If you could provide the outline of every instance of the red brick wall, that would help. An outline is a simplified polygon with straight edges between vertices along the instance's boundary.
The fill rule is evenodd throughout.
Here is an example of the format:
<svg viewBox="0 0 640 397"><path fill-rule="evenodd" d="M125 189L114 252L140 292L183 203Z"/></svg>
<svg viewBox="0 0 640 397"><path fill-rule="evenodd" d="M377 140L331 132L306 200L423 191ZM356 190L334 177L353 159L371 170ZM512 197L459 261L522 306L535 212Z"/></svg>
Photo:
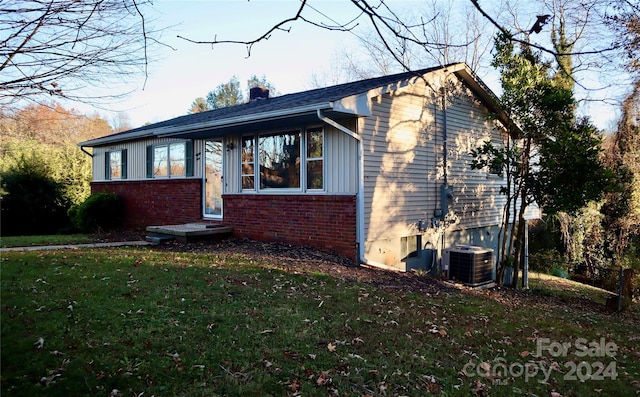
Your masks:
<svg viewBox="0 0 640 397"><path fill-rule="evenodd" d="M196 178L184 178L180 179L161 179L138 181L126 181L92 182L91 187L92 193L103 192L110 192L118 195L123 199L125 208L124 220L124 227L129 228L143 229L152 225L163 225L187 223L202 221L202 179Z"/></svg>
<svg viewBox="0 0 640 397"><path fill-rule="evenodd" d="M282 242L294 245L304 245L334 252L353 260L356 255L356 196L340 195L281 195L259 194L232 194L223 196L224 204L224 223L233 227L234 236L257 240Z"/></svg>
<svg viewBox="0 0 640 397"><path fill-rule="evenodd" d="M223 196L224 208L224 224L232 227L235 237L308 246L334 252L355 261L356 251L356 196L342 195L282 195L260 194L229 194ZM186 179L164 179L137 181L92 182L92 193L107 192L117 194L123 199L125 207L125 228L143 229L148 226L203 222L202 209L202 180L197 178Z"/></svg>

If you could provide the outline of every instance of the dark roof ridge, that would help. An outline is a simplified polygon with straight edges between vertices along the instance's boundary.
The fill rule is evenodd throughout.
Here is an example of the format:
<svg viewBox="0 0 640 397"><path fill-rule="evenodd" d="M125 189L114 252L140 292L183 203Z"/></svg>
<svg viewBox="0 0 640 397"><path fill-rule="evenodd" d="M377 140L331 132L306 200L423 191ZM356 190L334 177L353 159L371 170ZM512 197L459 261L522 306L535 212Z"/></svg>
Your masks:
<svg viewBox="0 0 640 397"><path fill-rule="evenodd" d="M443 65L376 77L291 93L262 100L253 101L233 106L178 116L170 119L150 124L80 143L79 146L88 146L106 143L106 141L118 141L139 138L153 134L154 130L170 128L177 128L219 120L223 120L251 114L257 115L270 112L297 108L336 101L343 98L364 93L377 88L413 77L421 77L430 72L447 68L461 63L452 63L447 65Z"/></svg>

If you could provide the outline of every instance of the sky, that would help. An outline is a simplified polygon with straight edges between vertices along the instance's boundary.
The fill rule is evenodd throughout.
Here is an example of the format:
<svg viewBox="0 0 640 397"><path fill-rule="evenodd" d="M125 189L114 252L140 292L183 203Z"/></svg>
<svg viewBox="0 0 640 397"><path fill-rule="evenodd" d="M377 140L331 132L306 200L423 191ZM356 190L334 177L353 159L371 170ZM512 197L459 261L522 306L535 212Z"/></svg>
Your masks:
<svg viewBox="0 0 640 397"><path fill-rule="evenodd" d="M358 36L370 29L362 24L351 32L330 31L299 21L284 25L290 32L275 31L270 38L253 46L249 57L246 46L239 44L195 44L177 37L178 35L197 41L228 40L252 40L258 38L281 20L295 16L300 6L300 0L226 0L155 0L151 14L145 15L154 27L163 29L161 41L165 46L156 46L152 52L147 78L142 77L123 88L133 93L110 105L108 111L103 108L96 111L114 125L119 111L126 114L132 127L161 121L186 114L192 102L198 97L205 97L207 93L236 75L242 84L245 97L247 89L243 86L252 75L266 78L280 95L314 88L311 76L333 76L344 53L358 46ZM347 23L358 15L358 10L347 0L313 0L303 15L314 20L328 23ZM590 113L595 124L600 128L608 128L616 115L616 109L591 109ZM493 91L499 93L499 82L494 72L475 71ZM408 11L425 1L410 0L406 1L392 0L388 2L398 11ZM330 77L325 77L326 85L331 85Z"/></svg>
<svg viewBox="0 0 640 397"><path fill-rule="evenodd" d="M339 49L355 45L357 38L349 33L328 31L300 22L289 24L290 32L276 31L269 39L254 46L249 57L246 45L224 44L213 46L206 44L194 44L176 37L179 35L197 41L226 40L251 40L260 36L283 18L293 17L301 4L296 0L280 1L220 1L216 0L194 1L165 0L154 2L154 26L164 28L161 41L174 49L162 46L156 48L146 81L142 77L126 89L136 90L125 99L110 106L115 111L127 112L133 127L186 114L194 99L204 96L219 85L228 82L231 77L237 76L243 86L252 75L263 76L282 94L303 91L311 88L311 76L329 73L332 60ZM313 2L313 7L340 22L347 22L357 15L353 7L342 1ZM114 116L107 113L106 117L109 121Z"/></svg>

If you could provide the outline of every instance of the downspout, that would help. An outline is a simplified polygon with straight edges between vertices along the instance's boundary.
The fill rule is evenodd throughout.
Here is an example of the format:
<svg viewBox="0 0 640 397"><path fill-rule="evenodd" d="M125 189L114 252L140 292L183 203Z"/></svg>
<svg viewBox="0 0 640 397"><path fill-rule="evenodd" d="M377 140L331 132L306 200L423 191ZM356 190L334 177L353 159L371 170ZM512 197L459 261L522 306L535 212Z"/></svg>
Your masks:
<svg viewBox="0 0 640 397"><path fill-rule="evenodd" d="M328 124L356 140L358 149L357 151L358 155L358 192L356 198L356 230L357 259L358 265L364 265L382 268L390 270L397 270L386 265L368 260L364 254L364 242L365 238L364 233L364 162L362 137L349 129L324 115L321 109L317 109L317 117L322 121Z"/></svg>
<svg viewBox="0 0 640 397"><path fill-rule="evenodd" d="M446 89L444 86L441 88L442 100L443 128L442 135L443 133L443 180L445 186L449 185L448 184L448 174L447 169L448 155L447 151L448 149L447 145L448 145L447 117L447 109L446 98L447 94Z"/></svg>
<svg viewBox="0 0 640 397"><path fill-rule="evenodd" d="M82 146L80 146L81 151L93 158L94 156L93 154L89 152Z"/></svg>
<svg viewBox="0 0 640 397"><path fill-rule="evenodd" d="M437 269L438 274L443 271L444 264L442 263L445 251L446 239L446 232L447 226L444 221L449 209L448 204L445 208L443 205L442 190L448 190L448 172L447 168L448 164L448 140L447 117L447 102L446 79L441 89L442 99L442 108L443 126L442 130L443 142L443 186L441 192L441 197L440 201L441 207L441 220L443 223L441 239L440 265ZM448 269L449 264L447 264L447 273Z"/></svg>

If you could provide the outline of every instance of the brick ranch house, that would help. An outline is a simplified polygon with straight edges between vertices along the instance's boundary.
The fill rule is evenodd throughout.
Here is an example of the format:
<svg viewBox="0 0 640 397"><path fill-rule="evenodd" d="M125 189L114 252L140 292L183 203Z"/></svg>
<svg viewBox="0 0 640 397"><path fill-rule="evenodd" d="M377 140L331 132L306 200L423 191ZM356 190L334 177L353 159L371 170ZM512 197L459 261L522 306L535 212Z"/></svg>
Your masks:
<svg viewBox="0 0 640 397"><path fill-rule="evenodd" d="M261 88L252 89L250 103L184 116L80 143L81 148L92 148L93 168L92 192L113 192L122 197L126 208L126 228L141 228L151 225L209 222L228 225L236 237L310 246L335 252L365 264L404 271L413 268L430 268L439 262L446 248L461 244L497 249L504 198L499 191L507 180L486 170L472 170L470 151L489 139L500 145L506 140L506 114L499 109L494 96L465 63L459 63L359 81L270 98Z"/></svg>

